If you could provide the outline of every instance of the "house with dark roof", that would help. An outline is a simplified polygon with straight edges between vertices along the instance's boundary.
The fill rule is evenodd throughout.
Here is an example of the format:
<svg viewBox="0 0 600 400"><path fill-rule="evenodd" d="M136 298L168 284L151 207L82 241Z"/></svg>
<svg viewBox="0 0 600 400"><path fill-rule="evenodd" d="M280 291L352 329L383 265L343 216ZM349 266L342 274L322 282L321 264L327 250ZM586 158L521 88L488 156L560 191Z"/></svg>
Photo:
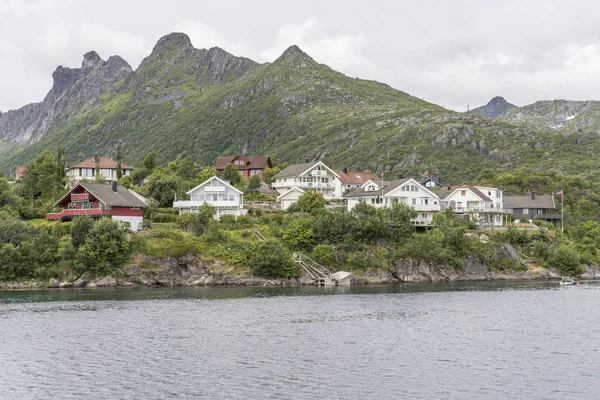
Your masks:
<svg viewBox="0 0 600 400"><path fill-rule="evenodd" d="M561 215L556 209L555 198L551 195L537 195L533 192L529 194L531 195L506 197L504 199L504 204L507 209L511 209L515 219L517 221L524 215L531 223L535 217L543 221L550 222L557 226L560 224L561 219Z"/></svg>
<svg viewBox="0 0 600 400"><path fill-rule="evenodd" d="M265 169L272 168L272 164L270 158L267 156L257 156L237 155L235 156L219 156L215 162L215 167L219 173L222 173L227 165L230 164L237 168L244 180L248 179L251 176L257 175L262 179L262 174Z"/></svg>
<svg viewBox="0 0 600 400"><path fill-rule="evenodd" d="M70 186L72 187L83 180L94 180L96 172L96 162L95 157L92 157L72 166L66 170L66 175ZM98 157L98 164L100 175L107 180L117 180L117 161L104 157ZM133 168L123 163L121 164L122 176L129 176L133 170Z"/></svg>
<svg viewBox="0 0 600 400"><path fill-rule="evenodd" d="M104 217L108 217L116 221L120 221L129 224L132 231L136 231L141 229L143 221L142 209L147 206L147 200L140 195L120 185L115 181L110 184L99 184L83 182L78 183L64 196L54 204L54 208L62 208L61 212L45 214L48 221L67 221L77 216L85 216L97 219Z"/></svg>
<svg viewBox="0 0 600 400"><path fill-rule="evenodd" d="M418 213L416 217L412 219L413 224L417 226L431 226L433 222L433 215L441 210L440 200L436 193L427 188L414 179L410 178L387 181L369 180L358 189L346 194L344 197L347 201L347 205L349 211L353 208L361 201L365 201L366 203L375 207L388 207L395 203L405 204L413 209Z"/></svg>
<svg viewBox="0 0 600 400"><path fill-rule="evenodd" d="M283 195L293 187L306 191L310 191L322 194L324 198L328 200L341 198L341 188L340 175L335 171L330 168L321 161L317 161L300 164L290 165L273 177L272 188L276 190Z"/></svg>
<svg viewBox="0 0 600 400"><path fill-rule="evenodd" d="M428 188L440 188L444 185L439 182L439 178L437 179L435 179L431 177L430 177L421 182L421 184Z"/></svg>
<svg viewBox="0 0 600 400"><path fill-rule="evenodd" d="M441 209L451 208L456 215L469 216L479 225L487 225L500 226L504 225L505 221L504 215L512 213L511 211L504 208L502 190L497 188L467 185L449 186L441 188L437 193L441 201Z"/></svg>

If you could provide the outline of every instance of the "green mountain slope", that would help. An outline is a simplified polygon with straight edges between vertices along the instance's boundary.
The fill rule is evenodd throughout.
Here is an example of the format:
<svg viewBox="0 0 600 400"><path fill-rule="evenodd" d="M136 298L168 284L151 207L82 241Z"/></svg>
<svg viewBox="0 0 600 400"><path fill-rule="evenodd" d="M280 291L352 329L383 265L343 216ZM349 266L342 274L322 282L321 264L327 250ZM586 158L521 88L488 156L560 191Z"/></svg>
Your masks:
<svg viewBox="0 0 600 400"><path fill-rule="evenodd" d="M172 34L160 39L149 57L116 89L105 90L97 102L84 108L32 145L12 144L0 151L0 170L8 172L46 150L54 151L63 145L70 163L97 154L113 155L117 144L122 143L124 159L129 163L139 162L150 150L157 150L163 162L190 155L199 162L211 164L218 155L240 153L269 155L277 162L292 162L320 158L335 168L345 167L416 176L442 176L446 182L466 181L478 175L482 168L502 169L523 166L539 169L558 168L565 171L597 171L599 163L590 157L600 149L600 140L594 135L567 134L563 131L533 124L513 124L483 117L452 112L376 82L350 78L316 62L294 45L273 63L261 64L231 55L218 48L207 50L194 49L185 34Z"/></svg>

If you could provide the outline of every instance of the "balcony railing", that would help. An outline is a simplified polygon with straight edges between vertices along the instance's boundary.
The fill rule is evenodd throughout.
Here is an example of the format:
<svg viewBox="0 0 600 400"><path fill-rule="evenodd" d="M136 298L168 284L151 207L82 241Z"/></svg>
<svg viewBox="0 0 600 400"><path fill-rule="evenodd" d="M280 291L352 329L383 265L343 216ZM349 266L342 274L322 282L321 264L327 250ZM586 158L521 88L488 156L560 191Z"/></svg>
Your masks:
<svg viewBox="0 0 600 400"><path fill-rule="evenodd" d="M71 201L83 201L90 200L90 194L88 193L81 193L79 194L71 194Z"/></svg>
<svg viewBox="0 0 600 400"><path fill-rule="evenodd" d="M493 213L498 214L512 214L514 209L502 208L485 208L463 207L444 207L447 208L452 208L453 212L458 213L485 213L489 214Z"/></svg>
<svg viewBox="0 0 600 400"><path fill-rule="evenodd" d="M208 186L210 187L205 187L205 192L214 193L224 193L226 188L222 186L220 187L214 187Z"/></svg>
<svg viewBox="0 0 600 400"><path fill-rule="evenodd" d="M102 209L99 208L95 209L65 209L58 213L50 213L46 214L46 220L59 220L66 219L78 216L86 216L95 217L110 216L111 214L110 209Z"/></svg>
<svg viewBox="0 0 600 400"><path fill-rule="evenodd" d="M186 200L181 201L177 201L173 203L173 208L186 208L199 207L206 203L214 207L235 208L240 206L239 200L228 201L222 200L212 201L202 201Z"/></svg>

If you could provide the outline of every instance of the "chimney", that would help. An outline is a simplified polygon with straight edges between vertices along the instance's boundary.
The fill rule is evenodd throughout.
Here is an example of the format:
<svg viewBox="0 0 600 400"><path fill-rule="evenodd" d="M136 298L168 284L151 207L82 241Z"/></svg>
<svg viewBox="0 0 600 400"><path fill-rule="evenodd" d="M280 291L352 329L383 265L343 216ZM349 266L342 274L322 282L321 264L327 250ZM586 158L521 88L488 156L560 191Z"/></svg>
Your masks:
<svg viewBox="0 0 600 400"><path fill-rule="evenodd" d="M399 175L398 173L398 178L399 180L403 179L403 175L401 172Z"/></svg>
<svg viewBox="0 0 600 400"><path fill-rule="evenodd" d="M448 191L452 190L452 188L453 187L449 186L447 188Z"/></svg>
<svg viewBox="0 0 600 400"><path fill-rule="evenodd" d="M347 167L344 167L343 170L344 174L347 174L348 172L348 171Z"/></svg>
<svg viewBox="0 0 600 400"><path fill-rule="evenodd" d="M309 158L306 158L305 161L305 163L309 163L310 162Z"/></svg>
<svg viewBox="0 0 600 400"><path fill-rule="evenodd" d="M532 191L531 194L531 199L534 200L535 200L535 192Z"/></svg>
<svg viewBox="0 0 600 400"><path fill-rule="evenodd" d="M112 181L112 190L113 192L117 192L117 181Z"/></svg>

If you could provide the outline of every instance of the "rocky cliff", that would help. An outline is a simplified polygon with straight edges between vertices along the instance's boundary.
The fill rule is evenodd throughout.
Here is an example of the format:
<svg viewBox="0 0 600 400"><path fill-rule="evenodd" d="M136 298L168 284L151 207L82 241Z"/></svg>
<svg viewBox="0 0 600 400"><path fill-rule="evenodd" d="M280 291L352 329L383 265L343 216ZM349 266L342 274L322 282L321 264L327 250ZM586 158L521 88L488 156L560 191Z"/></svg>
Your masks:
<svg viewBox="0 0 600 400"><path fill-rule="evenodd" d="M81 68L70 68L59 66L52 75L53 79L53 86L42 102L27 105L17 110L13 110L0 114L0 141L19 143L32 143L37 141L61 123L76 115L85 107L92 106L99 100L101 96L114 94L116 89L131 74L132 70L125 60L118 56L111 57L106 61L102 60L97 53L92 51L84 55Z"/></svg>
<svg viewBox="0 0 600 400"><path fill-rule="evenodd" d="M490 118L495 118L503 114L509 110L518 107L508 102L501 96L496 96L489 101L486 105L478 107L470 111L470 115L471 114L481 115Z"/></svg>

